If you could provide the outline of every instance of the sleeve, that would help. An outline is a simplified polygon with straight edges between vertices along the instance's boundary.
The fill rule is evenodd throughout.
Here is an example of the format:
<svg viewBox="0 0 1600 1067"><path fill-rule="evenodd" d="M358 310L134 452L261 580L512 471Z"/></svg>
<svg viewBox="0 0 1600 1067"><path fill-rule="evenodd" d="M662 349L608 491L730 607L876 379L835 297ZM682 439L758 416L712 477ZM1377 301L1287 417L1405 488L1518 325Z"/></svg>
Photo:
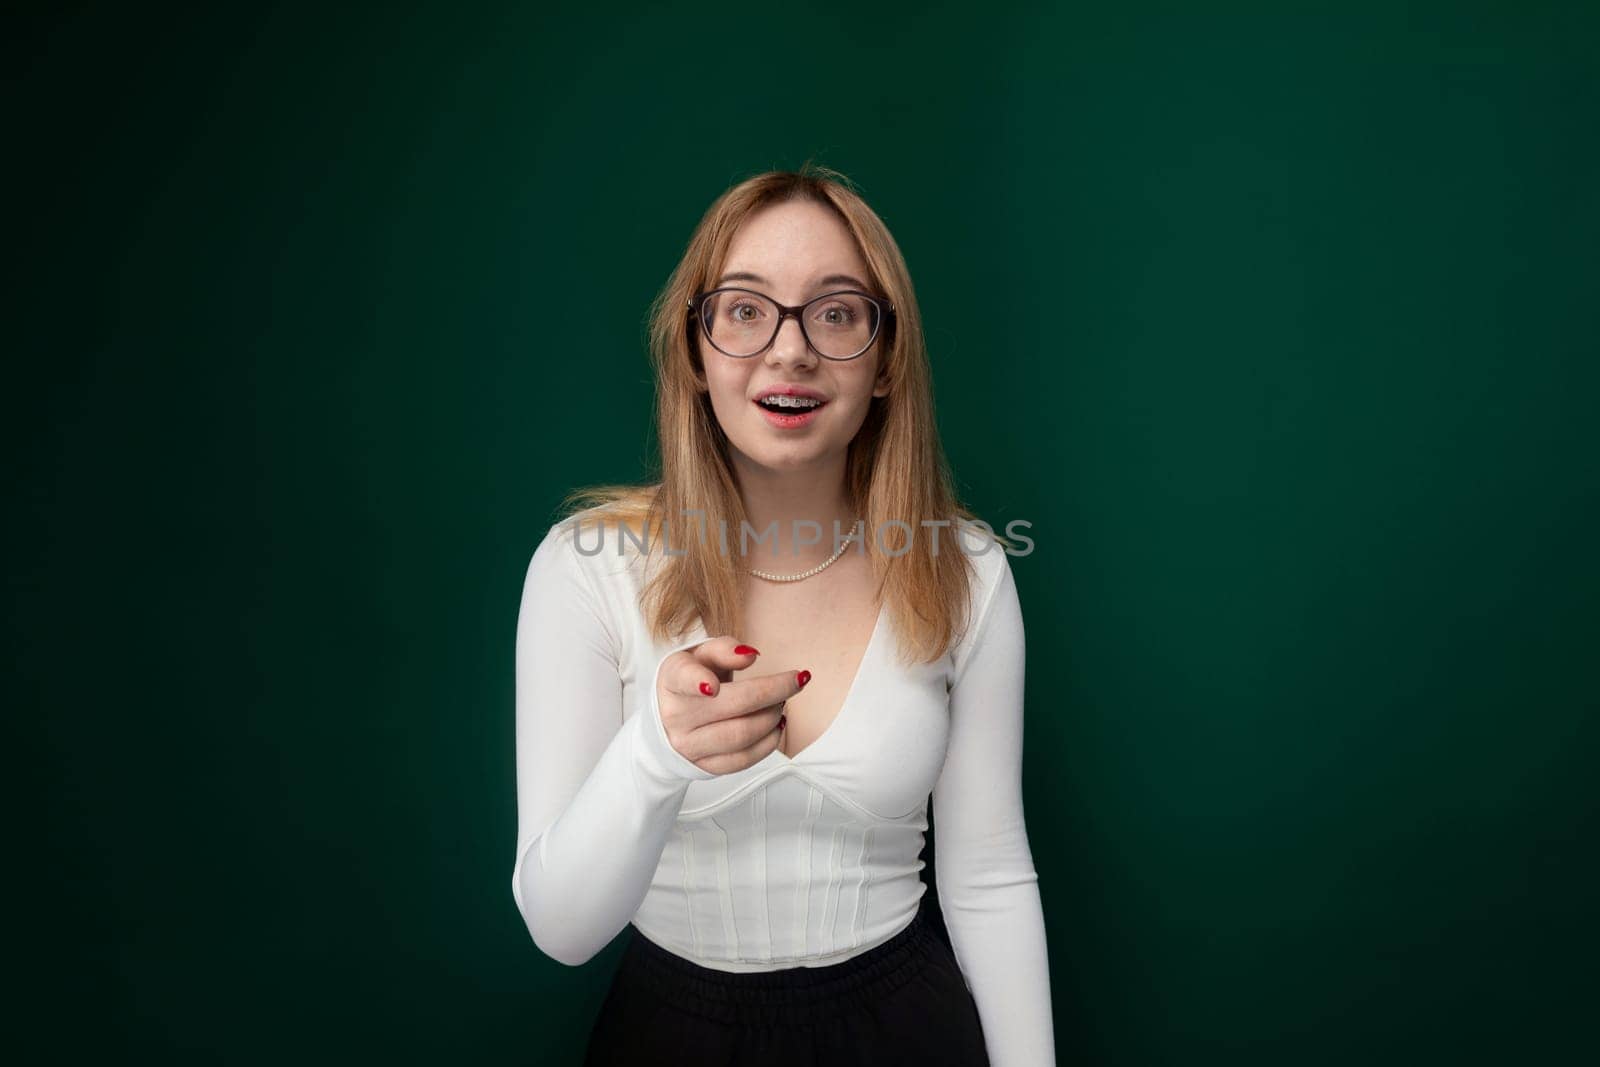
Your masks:
<svg viewBox="0 0 1600 1067"><path fill-rule="evenodd" d="M1022 767L1025 652L1023 619L1010 567L1002 553L998 576L991 584L969 645L958 654L950 694L951 735L945 763L933 791L935 864L939 903L956 957L978 1009L993 1067L1044 1067L1056 1063L1045 925L1036 874L1026 833L1022 797Z"/></svg>
<svg viewBox="0 0 1600 1067"><path fill-rule="evenodd" d="M715 777L672 748L662 723L654 684L665 655L657 663L638 712L623 721L618 646L602 602L571 541L558 524L535 551L526 574L516 631L515 680L515 745L518 833L512 880L513 897L535 944L551 958L574 967L588 961L626 927L641 905L690 781ZM667 655L705 640L701 638L674 647Z"/></svg>

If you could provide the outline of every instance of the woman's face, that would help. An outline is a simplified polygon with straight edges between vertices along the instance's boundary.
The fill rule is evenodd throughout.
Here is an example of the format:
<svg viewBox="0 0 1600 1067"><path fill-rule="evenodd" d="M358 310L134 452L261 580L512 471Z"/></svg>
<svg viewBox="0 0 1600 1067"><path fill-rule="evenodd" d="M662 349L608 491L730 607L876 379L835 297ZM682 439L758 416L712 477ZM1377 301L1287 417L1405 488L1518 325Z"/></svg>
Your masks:
<svg viewBox="0 0 1600 1067"><path fill-rule="evenodd" d="M866 417L872 398L887 395L889 387L881 372L883 332L861 356L840 362L822 357L809 346L797 320L787 318L767 351L741 360L722 353L700 335L699 346L705 371L704 383L717 418L739 459L765 469L791 471L831 464L844 454ZM874 293L865 264L847 228L830 209L808 200L773 204L748 217L733 239L722 275L706 287L736 286L757 291L784 305L797 306L820 295L845 288ZM767 390L794 385L825 402L803 420L772 415L755 401Z"/></svg>

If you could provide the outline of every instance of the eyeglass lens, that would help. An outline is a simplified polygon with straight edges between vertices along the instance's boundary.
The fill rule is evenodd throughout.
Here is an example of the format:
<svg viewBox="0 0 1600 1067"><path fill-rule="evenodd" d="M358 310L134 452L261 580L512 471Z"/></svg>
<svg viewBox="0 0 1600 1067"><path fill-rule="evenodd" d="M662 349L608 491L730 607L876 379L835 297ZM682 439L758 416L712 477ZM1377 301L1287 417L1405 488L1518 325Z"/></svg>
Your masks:
<svg viewBox="0 0 1600 1067"><path fill-rule="evenodd" d="M737 357L751 356L765 349L776 333L780 313L775 303L757 293L738 290L721 290L708 295L702 305L702 322L706 333L714 345L725 353ZM840 293L823 296L806 305L800 315L801 324L812 346L822 355L832 358L850 358L864 351L875 336L878 326L879 308L873 301L854 294Z"/></svg>

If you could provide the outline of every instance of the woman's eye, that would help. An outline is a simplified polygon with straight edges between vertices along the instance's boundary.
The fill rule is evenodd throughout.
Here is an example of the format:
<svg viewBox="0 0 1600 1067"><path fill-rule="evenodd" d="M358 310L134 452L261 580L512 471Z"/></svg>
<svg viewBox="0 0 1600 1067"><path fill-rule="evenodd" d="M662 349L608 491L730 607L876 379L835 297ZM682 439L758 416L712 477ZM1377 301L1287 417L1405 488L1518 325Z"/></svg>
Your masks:
<svg viewBox="0 0 1600 1067"><path fill-rule="evenodd" d="M825 309L821 313L822 321L828 325L846 325L851 321L852 316L848 308L841 306L835 306Z"/></svg>
<svg viewBox="0 0 1600 1067"><path fill-rule="evenodd" d="M750 304L736 304L730 308L730 314L737 322L749 322L759 315L759 309ZM750 315L742 314L749 311Z"/></svg>

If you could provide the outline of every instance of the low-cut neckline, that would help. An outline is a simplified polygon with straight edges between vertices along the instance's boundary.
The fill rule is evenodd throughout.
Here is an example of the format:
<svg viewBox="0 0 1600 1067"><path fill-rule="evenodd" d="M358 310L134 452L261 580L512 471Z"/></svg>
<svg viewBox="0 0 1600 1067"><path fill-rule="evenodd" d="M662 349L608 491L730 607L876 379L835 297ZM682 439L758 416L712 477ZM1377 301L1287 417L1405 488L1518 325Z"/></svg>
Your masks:
<svg viewBox="0 0 1600 1067"><path fill-rule="evenodd" d="M886 602L880 604L872 632L862 653L854 674L842 700L832 719L823 731L795 755L790 756L777 747L762 762L773 759L783 765L791 766L800 764L816 749L838 731L856 700L863 676L867 671L885 624L888 608Z"/></svg>

